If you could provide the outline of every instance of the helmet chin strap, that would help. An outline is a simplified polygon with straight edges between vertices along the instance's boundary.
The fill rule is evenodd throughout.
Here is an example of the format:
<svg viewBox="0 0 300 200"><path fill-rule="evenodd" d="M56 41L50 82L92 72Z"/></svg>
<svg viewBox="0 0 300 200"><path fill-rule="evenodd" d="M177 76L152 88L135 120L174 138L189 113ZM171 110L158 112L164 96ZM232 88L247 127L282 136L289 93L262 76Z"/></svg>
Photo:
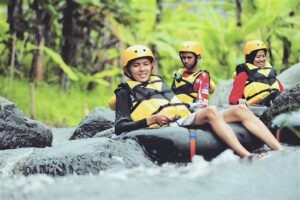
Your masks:
<svg viewBox="0 0 300 200"><path fill-rule="evenodd" d="M199 58L195 57L195 61L192 67L193 69L198 63L198 59Z"/></svg>
<svg viewBox="0 0 300 200"><path fill-rule="evenodd" d="M124 70L124 74L129 78L133 80L134 80L134 79L130 71L129 70L127 65Z"/></svg>

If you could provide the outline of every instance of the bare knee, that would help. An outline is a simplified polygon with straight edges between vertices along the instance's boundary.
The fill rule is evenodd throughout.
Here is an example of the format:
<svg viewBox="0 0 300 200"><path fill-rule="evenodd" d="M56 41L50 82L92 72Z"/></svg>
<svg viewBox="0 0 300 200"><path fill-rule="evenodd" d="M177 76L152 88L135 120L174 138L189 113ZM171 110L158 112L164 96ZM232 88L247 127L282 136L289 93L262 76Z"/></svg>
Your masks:
<svg viewBox="0 0 300 200"><path fill-rule="evenodd" d="M206 109L206 115L208 119L208 120L212 120L216 119L220 117L220 114L219 114L216 106L208 106Z"/></svg>
<svg viewBox="0 0 300 200"><path fill-rule="evenodd" d="M235 114L238 118L243 119L251 117L254 117L255 116L252 112L247 106L243 104L240 104L236 106L234 110L233 108L234 115Z"/></svg>

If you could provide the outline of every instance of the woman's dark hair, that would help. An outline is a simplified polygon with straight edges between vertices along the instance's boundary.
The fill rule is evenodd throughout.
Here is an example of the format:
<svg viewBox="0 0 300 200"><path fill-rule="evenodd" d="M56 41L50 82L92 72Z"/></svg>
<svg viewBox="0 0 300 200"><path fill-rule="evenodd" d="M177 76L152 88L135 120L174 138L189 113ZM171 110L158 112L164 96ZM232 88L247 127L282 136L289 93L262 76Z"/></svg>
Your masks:
<svg viewBox="0 0 300 200"><path fill-rule="evenodd" d="M267 55L267 49L257 49L259 50L255 50L250 53L251 54L246 54L245 59L246 63L250 63L253 64L253 63L258 51L261 50L262 50L266 53L264 54Z"/></svg>

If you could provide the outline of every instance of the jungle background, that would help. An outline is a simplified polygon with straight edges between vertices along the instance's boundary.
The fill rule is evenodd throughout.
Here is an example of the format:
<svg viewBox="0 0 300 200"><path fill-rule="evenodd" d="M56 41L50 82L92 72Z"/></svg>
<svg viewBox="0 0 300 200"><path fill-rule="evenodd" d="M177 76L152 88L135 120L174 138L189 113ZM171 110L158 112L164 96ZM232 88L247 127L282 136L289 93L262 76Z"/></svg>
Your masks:
<svg viewBox="0 0 300 200"><path fill-rule="evenodd" d="M180 43L186 40L195 40L201 44L203 50L200 67L208 70L215 81L230 79L237 64L243 62L244 58L242 51L243 46L248 40L259 39L264 41L269 48L268 60L279 73L294 64L299 62L300 48L300 5L299 0L217 0L213 1L203 0L75 0L0 0L0 95L12 101L29 116L52 126L75 126L91 110L97 106L109 107L107 103L118 83L123 80L123 75L119 67L119 57L121 52L130 45L137 44L144 44L150 47L154 51L156 58L156 67L155 72L162 76L170 86L173 71L181 66L177 50Z"/></svg>

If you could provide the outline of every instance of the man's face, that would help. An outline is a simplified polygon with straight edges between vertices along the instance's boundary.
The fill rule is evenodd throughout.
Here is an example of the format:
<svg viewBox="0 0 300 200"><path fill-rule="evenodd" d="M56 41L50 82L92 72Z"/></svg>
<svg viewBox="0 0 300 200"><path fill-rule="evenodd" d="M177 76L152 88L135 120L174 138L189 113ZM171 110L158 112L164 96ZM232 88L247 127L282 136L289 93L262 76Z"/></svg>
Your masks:
<svg viewBox="0 0 300 200"><path fill-rule="evenodd" d="M183 64L185 68L190 69L194 68L195 66L196 61L196 57L194 53L190 52L182 52L180 53Z"/></svg>

